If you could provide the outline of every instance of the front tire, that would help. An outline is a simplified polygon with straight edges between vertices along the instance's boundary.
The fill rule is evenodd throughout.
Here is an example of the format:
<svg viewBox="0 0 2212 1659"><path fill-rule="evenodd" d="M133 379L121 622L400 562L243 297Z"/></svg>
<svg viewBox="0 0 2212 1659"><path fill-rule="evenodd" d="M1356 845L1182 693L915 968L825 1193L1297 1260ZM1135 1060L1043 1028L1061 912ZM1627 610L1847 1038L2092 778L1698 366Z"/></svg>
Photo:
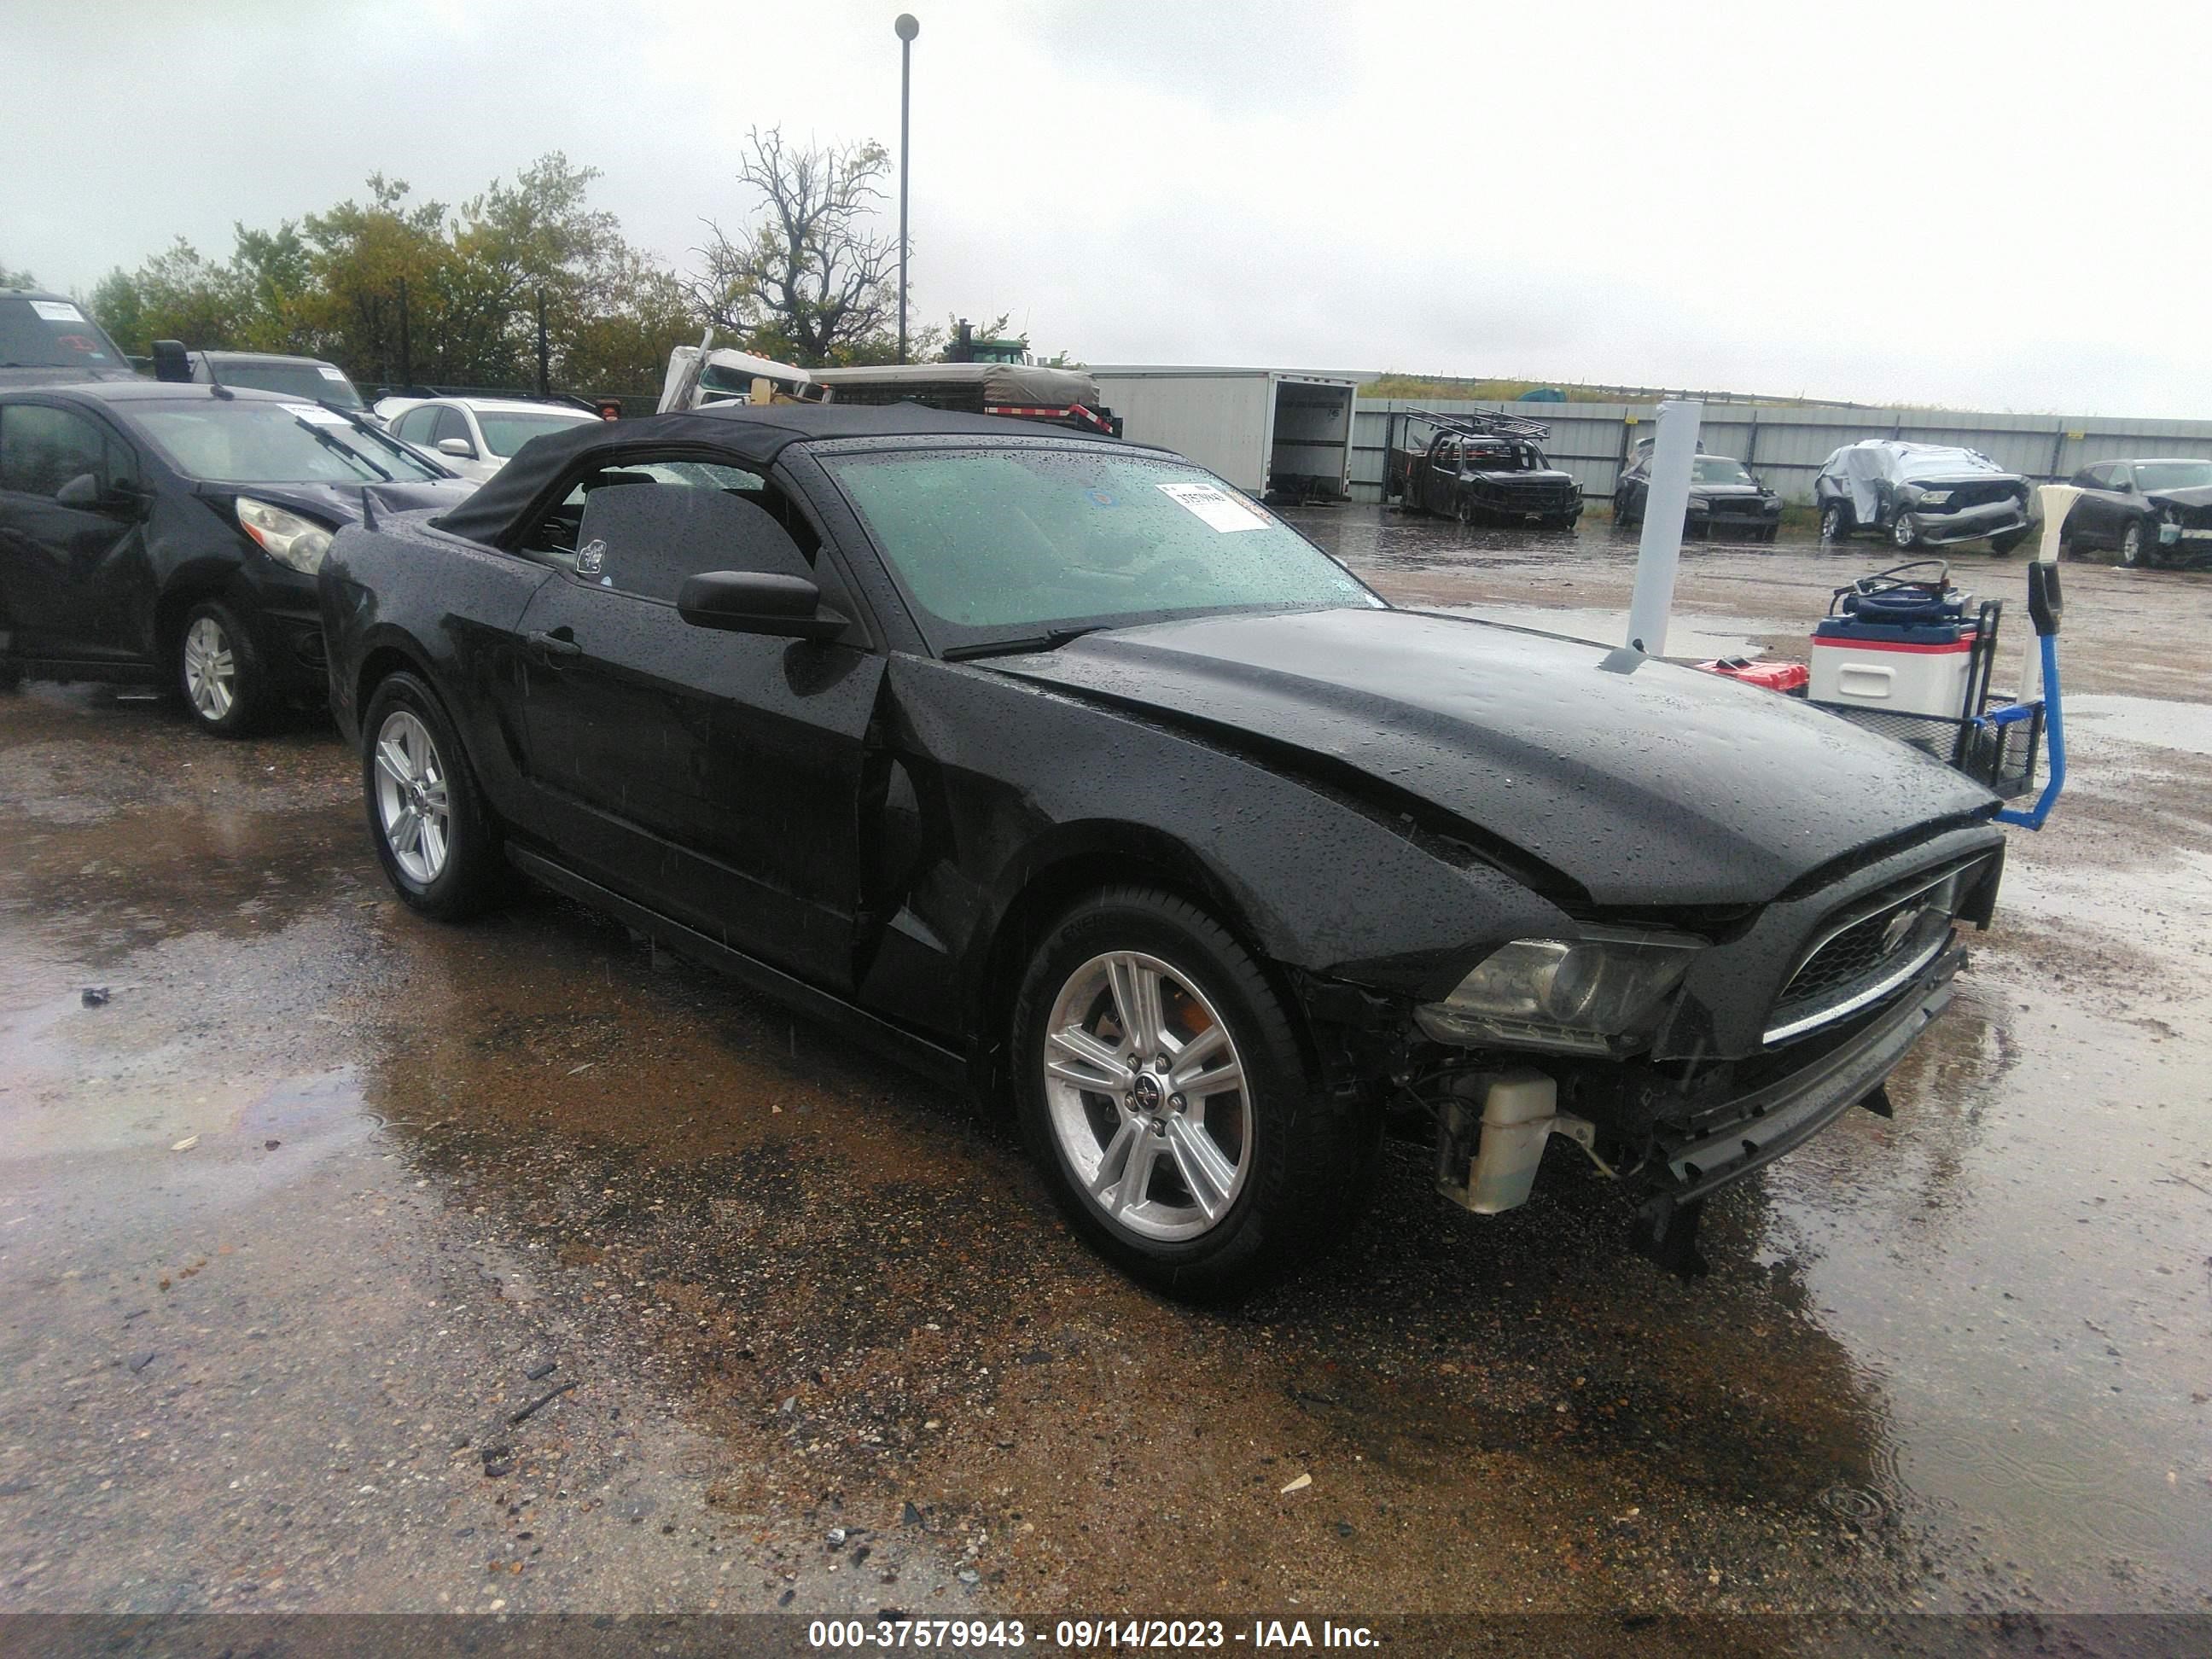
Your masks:
<svg viewBox="0 0 2212 1659"><path fill-rule="evenodd" d="M1820 538L1825 543L1842 541L1849 537L1853 528L1849 512L1839 503L1831 502L1822 509L1820 523Z"/></svg>
<svg viewBox="0 0 2212 1659"><path fill-rule="evenodd" d="M200 729L221 737L235 738L249 734L263 720L269 698L265 670L252 636L232 610L219 601L207 600L191 606L182 619L175 645L179 684L186 709Z"/></svg>
<svg viewBox="0 0 2212 1659"><path fill-rule="evenodd" d="M2151 549L2155 544L2142 519L2130 520L2124 530L2119 546L2119 559L2122 565L2131 568L2145 568L2152 562Z"/></svg>
<svg viewBox="0 0 2212 1659"><path fill-rule="evenodd" d="M1902 550L1912 550L1919 548L1921 538L1905 514L1900 513L1890 525L1889 533L1894 546Z"/></svg>
<svg viewBox="0 0 2212 1659"><path fill-rule="evenodd" d="M1287 1012L1253 958L1217 921L1188 902L1155 889L1119 888L1098 893L1065 915L1036 945L1011 1019L1018 1112L1027 1145L1064 1215L1092 1247L1127 1272L1178 1295L1204 1298L1240 1293L1279 1272L1327 1239L1351 1206L1368 1131L1381 1122L1327 1098L1310 1078Z"/></svg>
<svg viewBox="0 0 2212 1659"><path fill-rule="evenodd" d="M462 745L434 692L412 673L397 672L380 682L367 704L363 722L363 781L369 825L380 864L401 900L419 913L441 921L460 921L495 906L509 890L497 828L483 799Z"/></svg>
<svg viewBox="0 0 2212 1659"><path fill-rule="evenodd" d="M1990 544L1993 553L2001 556L2008 555L2016 550L2027 537L2028 532L2024 528L2002 533L1990 538Z"/></svg>

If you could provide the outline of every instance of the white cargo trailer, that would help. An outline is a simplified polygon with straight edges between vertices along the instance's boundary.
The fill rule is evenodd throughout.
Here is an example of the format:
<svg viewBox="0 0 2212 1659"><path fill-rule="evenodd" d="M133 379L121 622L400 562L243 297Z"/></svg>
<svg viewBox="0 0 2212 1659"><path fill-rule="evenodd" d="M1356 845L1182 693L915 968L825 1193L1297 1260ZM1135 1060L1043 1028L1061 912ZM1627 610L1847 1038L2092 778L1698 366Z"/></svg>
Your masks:
<svg viewBox="0 0 2212 1659"><path fill-rule="evenodd" d="M1274 489L1340 498L1349 495L1355 385L1350 379L1260 368L1158 366L1091 366L1103 400L1122 422L1124 438L1174 449L1258 498Z"/></svg>

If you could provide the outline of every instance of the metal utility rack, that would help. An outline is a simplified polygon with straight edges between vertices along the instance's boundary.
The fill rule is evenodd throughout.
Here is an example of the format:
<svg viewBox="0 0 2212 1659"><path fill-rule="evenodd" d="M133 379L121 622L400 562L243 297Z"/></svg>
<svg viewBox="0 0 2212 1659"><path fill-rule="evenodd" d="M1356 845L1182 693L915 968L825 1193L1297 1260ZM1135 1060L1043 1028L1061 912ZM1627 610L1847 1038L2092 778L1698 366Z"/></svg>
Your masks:
<svg viewBox="0 0 2212 1659"><path fill-rule="evenodd" d="M1403 478L1399 478L1394 492L1392 463L1399 450L1399 434L1418 423L1432 430L1451 431L1464 436L1513 438L1542 446L1550 442L1551 427L1547 422L1485 410L1451 414L1420 410L1393 410L1387 416L1381 500L1385 503L1404 493Z"/></svg>

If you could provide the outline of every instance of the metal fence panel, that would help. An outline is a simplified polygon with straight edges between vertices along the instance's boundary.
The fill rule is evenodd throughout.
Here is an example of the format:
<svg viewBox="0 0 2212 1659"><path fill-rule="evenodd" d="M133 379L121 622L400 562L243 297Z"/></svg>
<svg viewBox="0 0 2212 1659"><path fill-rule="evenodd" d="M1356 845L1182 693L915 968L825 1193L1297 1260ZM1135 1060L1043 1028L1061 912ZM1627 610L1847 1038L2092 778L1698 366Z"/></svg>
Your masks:
<svg viewBox="0 0 2212 1659"><path fill-rule="evenodd" d="M1810 504L1816 472L1835 448L1869 437L1971 447L2037 482L2061 482L2084 466L2112 459L2154 454L2212 459L2212 422L1850 407L1773 407L1709 402L1700 433L1706 452L1741 458L1789 503ZM1634 441L1653 431L1657 404L1534 404L1362 398L1356 420L1352 461L1353 499L1379 501L1389 414L1424 408L1441 414L1488 410L1542 420L1553 428L1548 457L1577 479L1586 497L1609 500L1620 465Z"/></svg>

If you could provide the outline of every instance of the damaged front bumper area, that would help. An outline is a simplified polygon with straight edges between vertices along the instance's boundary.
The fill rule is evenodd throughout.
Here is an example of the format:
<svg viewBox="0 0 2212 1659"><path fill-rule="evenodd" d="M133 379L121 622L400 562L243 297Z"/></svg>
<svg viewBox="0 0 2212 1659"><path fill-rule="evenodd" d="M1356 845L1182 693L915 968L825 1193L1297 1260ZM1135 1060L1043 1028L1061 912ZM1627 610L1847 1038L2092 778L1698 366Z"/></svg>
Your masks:
<svg viewBox="0 0 2212 1659"><path fill-rule="evenodd" d="M1885 1081L1928 1025L1948 1005L1966 951L1954 941L1845 1034L1806 1042L1803 1063L1720 1103L1650 1100L1640 1145L1625 1144L1616 1115L1600 1107L1592 1090L1569 1086L1566 1098L1589 1115L1559 1109L1561 1091L1552 1072L1527 1066L1467 1071L1454 1080L1437 1119L1437 1186L1443 1195L1478 1213L1496 1213L1526 1201L1548 1138L1569 1138L1637 1196L1631 1239L1640 1251L1677 1273L1703 1272L1694 1238L1705 1198L1803 1144L1856 1104L1888 1115ZM1768 1058L1787 1064L1787 1046Z"/></svg>
<svg viewBox="0 0 2212 1659"><path fill-rule="evenodd" d="M1664 1265L1687 1272L1703 1271L1693 1245L1696 1224L1704 1199L1790 1152L1826 1127L1854 1105L1865 1104L1886 1117L1890 1110L1882 1085L1919 1036L1951 1001L1954 979L1966 961L1966 950L1955 945L1946 951L1861 1030L1802 1067L1674 1129L1663 1125L1656 1138L1658 1155L1641 1172L1648 1194L1638 1208L1634 1237L1638 1248Z"/></svg>
<svg viewBox="0 0 2212 1659"><path fill-rule="evenodd" d="M2029 517L2024 503L2011 499L1962 507L1949 511L1901 512L1898 516L1923 545L1939 546L2005 534L2028 527Z"/></svg>

